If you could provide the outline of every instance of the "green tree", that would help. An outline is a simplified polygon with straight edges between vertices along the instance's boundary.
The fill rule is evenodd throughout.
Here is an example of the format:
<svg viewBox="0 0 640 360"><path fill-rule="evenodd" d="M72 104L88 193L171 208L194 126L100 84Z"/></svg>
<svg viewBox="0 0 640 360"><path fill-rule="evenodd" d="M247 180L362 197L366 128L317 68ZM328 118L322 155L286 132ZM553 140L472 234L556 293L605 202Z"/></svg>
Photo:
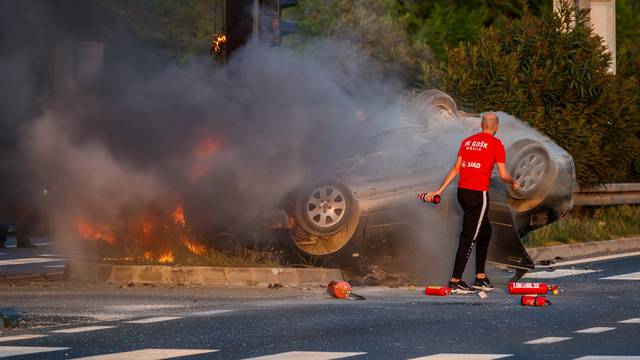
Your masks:
<svg viewBox="0 0 640 360"><path fill-rule="evenodd" d="M565 5L559 13L548 12L539 18L527 11L518 20L507 20L501 25L483 29L476 41L463 43L449 51L446 61L435 64L425 64L423 79L426 87L438 87L455 95L464 106L480 111L503 110L513 114L545 133L573 155L579 182L584 185L605 182L640 181L640 112L638 108L640 97L636 78L610 75L607 71L610 56L603 44L602 39L596 36L588 25L588 10L580 11L576 17L571 7Z"/></svg>

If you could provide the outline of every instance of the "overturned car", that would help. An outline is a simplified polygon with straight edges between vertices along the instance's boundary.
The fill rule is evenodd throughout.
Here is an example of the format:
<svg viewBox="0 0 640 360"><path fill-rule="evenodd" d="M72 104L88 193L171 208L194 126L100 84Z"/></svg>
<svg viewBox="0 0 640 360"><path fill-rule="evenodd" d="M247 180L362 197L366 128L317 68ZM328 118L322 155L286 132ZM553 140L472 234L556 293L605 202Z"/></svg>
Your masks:
<svg viewBox="0 0 640 360"><path fill-rule="evenodd" d="M382 131L371 139L371 152L348 158L337 163L328 178L301 187L288 195L282 210L286 213L291 240L297 252L328 265L362 271L373 264L394 264L406 265L412 262L422 265L412 270L428 271L430 263L447 269L446 259L453 258L462 213L455 199L455 183L444 193L441 204L436 206L419 202L415 196L418 192L435 190L455 160L460 140L479 131L481 115L458 112L454 99L442 92L430 89L416 97L408 124ZM491 182L489 215L493 231L488 261L514 269L516 279L535 266L521 242L531 231L556 221L572 208L572 196L576 182L572 156L546 137L514 117L499 111L500 129L497 134L507 149L507 167L512 176L520 182L522 188L516 191L502 184L495 170Z"/></svg>

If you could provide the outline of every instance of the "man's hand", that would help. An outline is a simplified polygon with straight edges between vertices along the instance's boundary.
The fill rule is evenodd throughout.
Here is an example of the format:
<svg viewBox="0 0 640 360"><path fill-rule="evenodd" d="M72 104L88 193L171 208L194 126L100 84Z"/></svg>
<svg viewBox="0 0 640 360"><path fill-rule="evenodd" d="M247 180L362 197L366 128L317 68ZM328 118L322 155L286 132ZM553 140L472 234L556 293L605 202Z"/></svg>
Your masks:
<svg viewBox="0 0 640 360"><path fill-rule="evenodd" d="M513 180L515 181L511 184L513 190L521 190L522 188L517 180Z"/></svg>
<svg viewBox="0 0 640 360"><path fill-rule="evenodd" d="M426 198L427 201L429 202L433 202L433 199L435 195L441 196L442 192L443 191L436 191L434 192L428 192Z"/></svg>

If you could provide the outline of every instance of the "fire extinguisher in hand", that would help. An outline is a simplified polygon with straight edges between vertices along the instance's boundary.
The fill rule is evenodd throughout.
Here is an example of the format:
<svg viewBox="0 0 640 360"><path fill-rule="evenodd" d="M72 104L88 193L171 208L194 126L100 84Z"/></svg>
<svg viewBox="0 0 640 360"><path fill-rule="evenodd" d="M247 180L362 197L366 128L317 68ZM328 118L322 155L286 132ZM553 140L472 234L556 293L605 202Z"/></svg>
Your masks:
<svg viewBox="0 0 640 360"><path fill-rule="evenodd" d="M425 202L429 202L435 204L439 204L441 200L441 199L440 195L435 195L433 196L431 201L429 201L428 197L428 193L424 192L418 194L418 198L422 201Z"/></svg>

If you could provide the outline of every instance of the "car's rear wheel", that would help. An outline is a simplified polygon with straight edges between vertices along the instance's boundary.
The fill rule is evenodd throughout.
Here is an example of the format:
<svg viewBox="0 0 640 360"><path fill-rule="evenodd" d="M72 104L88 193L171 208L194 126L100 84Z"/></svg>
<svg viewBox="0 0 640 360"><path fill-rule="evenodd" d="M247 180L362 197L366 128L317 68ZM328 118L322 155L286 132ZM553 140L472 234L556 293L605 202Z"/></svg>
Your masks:
<svg viewBox="0 0 640 360"><path fill-rule="evenodd" d="M359 208L349 189L341 183L336 181L325 181L298 191L294 197L291 212L294 222L292 229L292 235L296 246L303 252L310 255L329 255L338 251L348 243L355 229L359 214Z"/></svg>
<svg viewBox="0 0 640 360"><path fill-rule="evenodd" d="M431 89L423 92L416 96L415 100L418 110L418 119L426 124L429 118L434 112L440 116L447 118L458 118L458 109L455 100L447 94L437 89Z"/></svg>

